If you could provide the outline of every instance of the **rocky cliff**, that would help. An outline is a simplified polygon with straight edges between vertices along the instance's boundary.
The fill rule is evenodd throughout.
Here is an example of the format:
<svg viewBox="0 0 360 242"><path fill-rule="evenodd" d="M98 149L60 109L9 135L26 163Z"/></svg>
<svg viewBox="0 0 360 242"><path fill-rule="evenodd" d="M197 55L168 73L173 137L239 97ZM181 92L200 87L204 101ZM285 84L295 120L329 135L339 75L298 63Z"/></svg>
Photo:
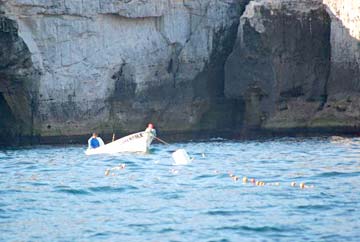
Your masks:
<svg viewBox="0 0 360 242"><path fill-rule="evenodd" d="M359 122L360 60L359 55L359 3L355 0L294 1L286 0L182 0L106 0L0 0L0 143L12 136L15 142L17 137L57 137L85 135L94 130L104 133L120 132L127 133L143 129L147 122L154 122L161 131L177 133L200 133L257 130L306 129L339 128L345 130L358 128Z"/></svg>
<svg viewBox="0 0 360 242"><path fill-rule="evenodd" d="M360 124L359 81L359 28L360 6L358 1L318 1L260 0L250 2L240 20L237 40L234 49L226 63L226 71L225 92L227 97L241 100L245 103L244 120L243 127L245 131L254 130L289 132L301 130L308 131L344 132L357 130Z"/></svg>
<svg viewBox="0 0 360 242"><path fill-rule="evenodd" d="M188 1L166 0L151 1L147 0L110 0L106 1L92 0L50 0L2 0L1 5L1 20L6 29L11 25L11 32L3 28L1 48L2 52L1 81L4 85L0 86L1 108L5 110L5 118L0 119L5 130L11 126L15 134L49 137L87 134L93 130L104 133L120 132L126 133L145 128L146 122L153 121L160 130L177 132L205 130L227 129L234 116L232 112L235 102L224 98L222 88L224 84L223 65L235 41L239 18L247 1L231 0ZM11 93L5 86L9 82L16 91ZM1 132L3 137L9 134L5 132Z"/></svg>
<svg viewBox="0 0 360 242"><path fill-rule="evenodd" d="M327 102L323 111L317 117L321 125L330 126L345 127L359 129L360 123L360 1L352 0L334 1L336 0L323 0L327 11L331 19L331 68L327 88Z"/></svg>

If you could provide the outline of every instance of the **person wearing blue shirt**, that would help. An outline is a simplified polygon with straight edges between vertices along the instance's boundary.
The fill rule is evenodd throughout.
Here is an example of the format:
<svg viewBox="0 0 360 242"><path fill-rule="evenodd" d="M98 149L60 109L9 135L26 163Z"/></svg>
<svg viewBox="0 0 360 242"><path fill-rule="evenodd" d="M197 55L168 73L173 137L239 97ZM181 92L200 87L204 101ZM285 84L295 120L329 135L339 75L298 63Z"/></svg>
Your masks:
<svg viewBox="0 0 360 242"><path fill-rule="evenodd" d="M104 145L104 144L103 140L99 137L98 137L97 133L93 133L92 135L93 136L89 138L88 143L88 148L91 149L95 149L99 147Z"/></svg>

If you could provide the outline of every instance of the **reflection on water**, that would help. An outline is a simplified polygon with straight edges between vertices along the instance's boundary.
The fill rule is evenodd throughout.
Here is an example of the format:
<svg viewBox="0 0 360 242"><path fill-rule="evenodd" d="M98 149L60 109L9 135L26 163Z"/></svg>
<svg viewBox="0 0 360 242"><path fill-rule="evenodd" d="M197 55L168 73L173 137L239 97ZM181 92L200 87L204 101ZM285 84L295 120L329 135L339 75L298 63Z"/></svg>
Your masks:
<svg viewBox="0 0 360 242"><path fill-rule="evenodd" d="M84 156L84 147L44 147L6 150L0 151L0 241L87 241L91 240L122 241L127 239L131 241L208 241L287 240L291 241L308 240L316 241L357 240L360 235L360 139L333 137L321 139L295 139L291 138L266 141L237 142L216 140L209 142L177 143L168 146L154 145L150 154L121 154L109 156ZM174 166L170 153L179 148L184 148L195 161L185 166ZM302 183L307 186L303 189L298 186Z"/></svg>

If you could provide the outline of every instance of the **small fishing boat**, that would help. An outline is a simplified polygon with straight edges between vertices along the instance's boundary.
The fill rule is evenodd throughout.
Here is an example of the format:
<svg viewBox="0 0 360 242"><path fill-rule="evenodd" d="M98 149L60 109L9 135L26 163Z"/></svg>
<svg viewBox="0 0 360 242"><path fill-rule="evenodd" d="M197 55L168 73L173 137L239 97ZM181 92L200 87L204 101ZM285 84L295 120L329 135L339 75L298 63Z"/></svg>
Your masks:
<svg viewBox="0 0 360 242"><path fill-rule="evenodd" d="M94 149L90 149L88 148L85 152L86 155L107 154L111 154L123 152L141 152L145 153L149 151L150 145L153 140L156 137L150 132L142 131L144 132L141 132L135 133L119 139L107 144Z"/></svg>

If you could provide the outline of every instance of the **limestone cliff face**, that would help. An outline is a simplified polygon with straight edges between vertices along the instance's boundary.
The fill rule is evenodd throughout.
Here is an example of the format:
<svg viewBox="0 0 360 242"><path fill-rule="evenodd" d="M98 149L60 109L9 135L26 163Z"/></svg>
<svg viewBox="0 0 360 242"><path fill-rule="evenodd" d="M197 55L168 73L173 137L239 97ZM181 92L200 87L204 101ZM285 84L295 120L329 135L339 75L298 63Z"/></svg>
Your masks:
<svg viewBox="0 0 360 242"><path fill-rule="evenodd" d="M324 129L338 128L344 130L355 130L360 124L359 87L359 35L359 21L360 11L358 1L321 1L261 0L250 2L240 20L237 42L226 64L226 71L225 92L227 97L234 98L241 100L245 103L245 110L243 127L246 131L252 128L270 130Z"/></svg>
<svg viewBox="0 0 360 242"><path fill-rule="evenodd" d="M360 1L352 0L334 1L336 0L322 0L331 18L331 69L327 87L327 91L328 99L323 111L317 115L317 119L320 125L360 128Z"/></svg>
<svg viewBox="0 0 360 242"><path fill-rule="evenodd" d="M22 70L26 59L26 71L35 72L22 82L32 83L31 89L21 85L17 90L28 94L22 108L25 113L32 113L32 120L24 118L31 127L25 134L47 136L80 135L95 130L108 133L116 131L128 132L143 129L145 124L150 121L155 122L160 129L174 131L226 128L223 124L228 122L224 117L220 123L216 117L222 116L232 120L232 107L236 102L225 100L223 93L223 65L232 48L240 15L247 1L231 0L224 1L216 0L201 1L193 0L180 1L174 0L129 0L110 0L106 1L92 0L83 1L79 0L1 0L2 20L11 22L16 28L13 33L14 39L2 41L22 48L23 52L17 54L10 69L3 65L2 69L9 73L7 77L2 77L1 82L7 80L12 83L20 82L22 78L13 74ZM11 102L6 88L0 85L0 95L6 104L0 106L9 109L6 123L21 113ZM4 43L1 49L7 49Z"/></svg>
<svg viewBox="0 0 360 242"><path fill-rule="evenodd" d="M324 3L331 18L331 42L332 50L331 57L332 67L329 85L329 94L333 95L336 94L341 94L341 92L346 92L353 91L358 93L360 90L360 1L344 0L345 1L323 0Z"/></svg>
<svg viewBox="0 0 360 242"><path fill-rule="evenodd" d="M0 0L0 145L6 138L19 136L42 137L84 135L94 130L104 133L120 132L127 133L143 129L147 122L154 122L161 131L176 132L193 132L265 130L331 129L335 127L341 130L356 130L360 124L360 2L355 0L158 0Z"/></svg>

